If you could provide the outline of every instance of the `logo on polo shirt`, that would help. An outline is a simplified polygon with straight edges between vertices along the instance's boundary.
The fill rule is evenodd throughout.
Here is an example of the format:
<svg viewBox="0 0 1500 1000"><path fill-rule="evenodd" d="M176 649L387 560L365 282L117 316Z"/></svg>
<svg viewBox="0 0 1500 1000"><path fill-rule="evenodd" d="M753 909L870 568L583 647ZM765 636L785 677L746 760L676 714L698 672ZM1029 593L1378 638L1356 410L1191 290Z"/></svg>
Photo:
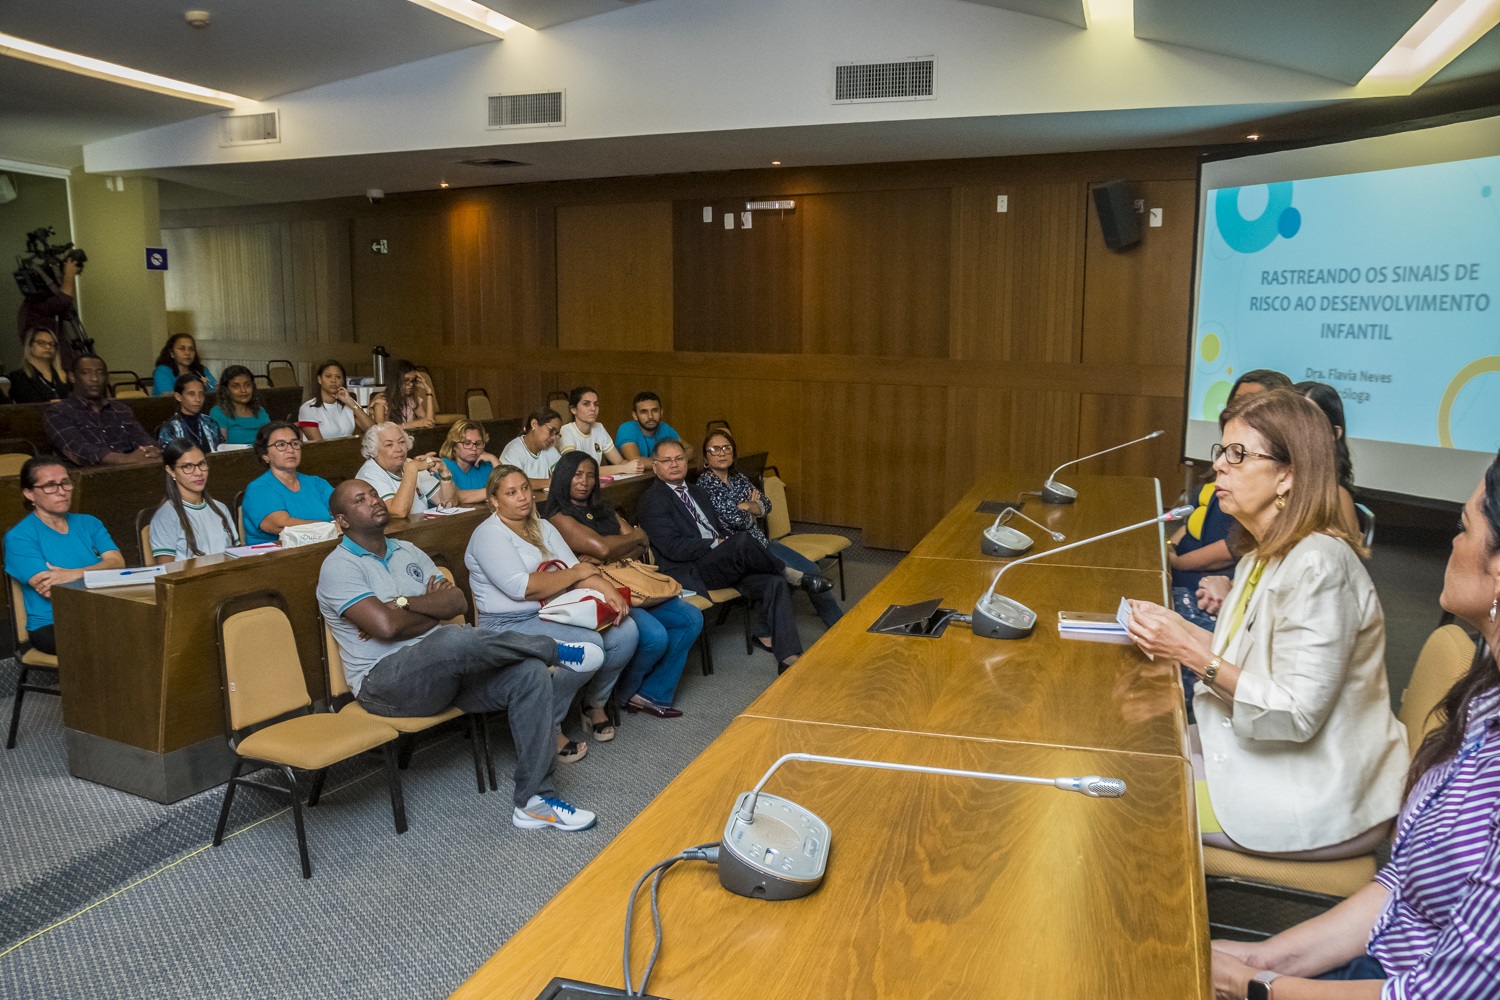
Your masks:
<svg viewBox="0 0 1500 1000"><path fill-rule="evenodd" d="M415 580L420 583L425 581L425 577L423 571L420 566L415 563L408 563L406 569L409 575Z"/></svg>

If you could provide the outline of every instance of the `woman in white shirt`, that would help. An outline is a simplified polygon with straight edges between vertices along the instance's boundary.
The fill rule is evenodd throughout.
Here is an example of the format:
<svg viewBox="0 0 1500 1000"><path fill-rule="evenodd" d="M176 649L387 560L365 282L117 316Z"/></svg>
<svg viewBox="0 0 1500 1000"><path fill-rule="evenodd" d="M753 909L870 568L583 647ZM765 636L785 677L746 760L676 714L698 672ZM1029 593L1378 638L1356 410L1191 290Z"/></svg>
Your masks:
<svg viewBox="0 0 1500 1000"><path fill-rule="evenodd" d="M207 489L208 465L204 452L193 442L179 438L167 442L161 449L166 476L166 498L151 520L148 532L151 560L158 564L222 552L242 543L228 508L210 496Z"/></svg>
<svg viewBox="0 0 1500 1000"><path fill-rule="evenodd" d="M621 475L642 473L651 465L648 459L626 459L616 448L613 440L599 419L600 404L597 392L590 387L578 386L569 393L569 407L575 420L562 427L559 453L577 450L586 453L598 463L600 475Z"/></svg>
<svg viewBox="0 0 1500 1000"><path fill-rule="evenodd" d="M534 491L544 491L549 485L552 471L561 456L556 447L562 423L561 417L550 407L542 407L525 417L523 434L511 440L500 453L500 462L522 469L530 480Z"/></svg>
<svg viewBox="0 0 1500 1000"><path fill-rule="evenodd" d="M606 711L615 683L635 652L639 638L626 601L592 564L580 563L554 527L540 518L533 501L529 477L519 468L502 464L491 476L485 495L494 514L473 531L464 558L481 629L545 634L561 642L588 643L603 647L604 664L592 675L559 668L552 675L559 762L579 760L587 751L587 743L569 741L560 728L579 689L583 689L582 723L585 733L601 743L614 739L615 730ZM615 612L615 621L602 632L547 621L538 614L544 602L577 587L599 592Z"/></svg>
<svg viewBox="0 0 1500 1000"><path fill-rule="evenodd" d="M1242 537L1231 536L1231 546L1241 553L1234 584L1211 634L1161 605L1132 600L1131 635L1144 651L1178 661L1195 674L1195 777L1200 781L1199 820L1205 844L1250 853L1319 861L1373 852L1400 806L1408 756L1404 731L1391 712L1384 658L1384 616L1369 575L1360 561L1360 543L1341 516L1330 423L1316 406L1288 388L1237 398L1224 413L1222 441L1213 448L1216 495L1223 510L1236 519Z"/></svg>
<svg viewBox="0 0 1500 1000"><path fill-rule="evenodd" d="M361 445L361 453L367 459L354 477L374 487L386 504L391 517L419 516L435 506L453 506L458 500L458 492L448 466L432 453L410 457L415 438L393 421L372 425L365 433Z"/></svg>
<svg viewBox="0 0 1500 1000"><path fill-rule="evenodd" d="M316 389L313 396L302 404L298 412L298 425L309 442L349 437L366 431L375 423L347 390L345 373L340 361L329 359L318 364L315 369Z"/></svg>

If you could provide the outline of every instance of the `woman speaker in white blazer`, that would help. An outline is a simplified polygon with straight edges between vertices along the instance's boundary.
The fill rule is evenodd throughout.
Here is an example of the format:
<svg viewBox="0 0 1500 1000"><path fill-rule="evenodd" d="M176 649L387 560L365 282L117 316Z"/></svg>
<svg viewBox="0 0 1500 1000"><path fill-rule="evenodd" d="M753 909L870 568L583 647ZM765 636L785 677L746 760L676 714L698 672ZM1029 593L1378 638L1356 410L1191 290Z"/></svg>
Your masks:
<svg viewBox="0 0 1500 1000"><path fill-rule="evenodd" d="M1374 850L1400 806L1408 753L1403 730L1391 711L1384 660L1384 615L1360 554L1360 542L1342 527L1332 433L1318 408L1288 389L1236 399L1225 412L1221 442L1213 448L1217 498L1241 529L1235 546L1242 558L1212 634L1160 605L1132 601L1131 635L1145 652L1174 658L1197 674L1194 769L1199 782L1199 821L1205 843L1251 853L1315 860L1354 856Z"/></svg>

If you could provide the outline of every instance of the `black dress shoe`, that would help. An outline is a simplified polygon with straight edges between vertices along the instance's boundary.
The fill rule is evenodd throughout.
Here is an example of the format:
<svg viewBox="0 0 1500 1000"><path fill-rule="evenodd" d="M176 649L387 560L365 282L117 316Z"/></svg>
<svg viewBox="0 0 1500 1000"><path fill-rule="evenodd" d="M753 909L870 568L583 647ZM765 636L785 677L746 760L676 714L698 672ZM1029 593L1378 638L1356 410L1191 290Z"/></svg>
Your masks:
<svg viewBox="0 0 1500 1000"><path fill-rule="evenodd" d="M805 574L798 588L809 594L821 594L831 591L834 585L832 581L819 575Z"/></svg>

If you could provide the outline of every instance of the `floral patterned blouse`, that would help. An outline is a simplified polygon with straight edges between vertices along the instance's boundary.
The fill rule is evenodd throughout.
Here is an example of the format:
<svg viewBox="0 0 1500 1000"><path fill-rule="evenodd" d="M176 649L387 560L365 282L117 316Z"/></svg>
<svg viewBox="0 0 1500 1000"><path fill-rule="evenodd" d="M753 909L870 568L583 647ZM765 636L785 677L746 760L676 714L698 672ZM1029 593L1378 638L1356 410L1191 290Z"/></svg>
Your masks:
<svg viewBox="0 0 1500 1000"><path fill-rule="evenodd" d="M763 546L768 544L768 539L760 527L757 518L748 511L739 509L738 504L748 501L754 487L749 478L737 471L731 473L727 484L712 472L705 470L699 477L696 484L707 494L718 517L727 528L736 531L749 531ZM767 515L771 508L770 501L762 495L761 502Z"/></svg>

